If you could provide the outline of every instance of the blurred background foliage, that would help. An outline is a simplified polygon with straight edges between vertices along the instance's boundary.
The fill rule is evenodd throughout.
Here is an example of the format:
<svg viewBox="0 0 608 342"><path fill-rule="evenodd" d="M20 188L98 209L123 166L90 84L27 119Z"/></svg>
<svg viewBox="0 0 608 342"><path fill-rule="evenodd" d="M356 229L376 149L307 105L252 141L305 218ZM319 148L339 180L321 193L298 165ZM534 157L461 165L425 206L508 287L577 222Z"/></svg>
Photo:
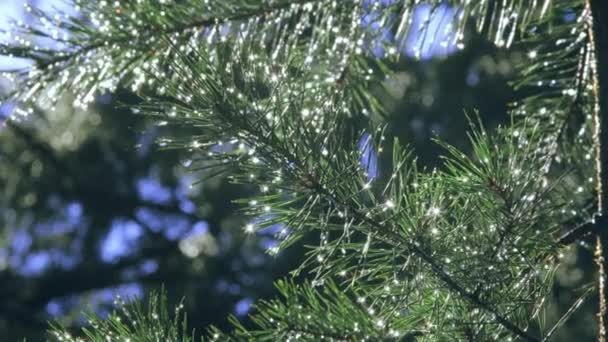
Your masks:
<svg viewBox="0 0 608 342"><path fill-rule="evenodd" d="M75 327L85 323L79 311L89 306L101 314L111 311L115 296L140 297L164 283L173 305L183 298L190 326L200 331L210 323L226 329L228 314L234 314L245 321L250 306L256 299L272 297L275 293L272 283L300 264L305 256L305 248L295 246L273 258L265 252L275 244L273 236L281 227L275 227L252 237L243 234L243 227L251 218L244 217L233 202L259 190L230 184L225 178L215 178L199 184L200 172L189 167L196 154L186 150L164 150L154 143L158 137L187 134L187 127L163 126L149 118L128 111L124 105L136 103L139 98L125 90L99 95L94 106L86 110L74 109L71 98L65 98L52 111L36 111L28 117L13 121L5 120L12 112L12 104L4 103L1 108L4 122L0 131L0 335L3 342L25 337L32 341L44 340L48 320L58 320L63 324ZM441 149L430 140L435 136L461 148L466 148L467 115L477 111L487 128L507 123L507 104L521 96L525 89L514 92L508 83L515 75L513 61L521 58L524 51L498 49L480 37L471 34L465 48L422 46L420 60L414 59L407 46L397 75L376 86L378 95L389 110L385 119L390 122L391 133L414 147L420 165L429 168L437 166ZM594 277L590 248L584 243L571 249L558 274L554 293L547 305L547 321L554 321L576 300L577 290ZM595 301L591 299L553 340L560 341L593 340ZM0 7L7 15L20 16L19 1L3 0ZM436 16L454 15L448 6ZM0 26L7 28L8 18L0 18ZM4 82L1 89L8 92L12 85ZM425 7L420 5L420 16L424 15ZM0 63L16 63L3 58ZM380 156L378 168L384 164Z"/></svg>
<svg viewBox="0 0 608 342"><path fill-rule="evenodd" d="M90 112L73 111L69 105L59 106L53 112L37 112L25 121L7 123L0 134L0 174L2 234L0 252L0 336L31 336L33 340L41 340L48 319L57 317L67 324L80 324L79 311L91 304L100 314L109 311L114 295L138 297L163 283L176 302L186 295L185 307L194 326L202 327L211 322L219 323L232 312L242 317L253 300L272 294L272 280L286 273L287 266L282 259L274 260L264 253L266 247L274 243L271 237L262 235L245 239L241 231L244 221L231 201L253 190L234 186L219 178L192 187L196 174L187 170L189 152L159 151L152 142L160 132L155 125L144 118L115 107L134 100L133 94L118 92L113 95L104 95Z"/></svg>

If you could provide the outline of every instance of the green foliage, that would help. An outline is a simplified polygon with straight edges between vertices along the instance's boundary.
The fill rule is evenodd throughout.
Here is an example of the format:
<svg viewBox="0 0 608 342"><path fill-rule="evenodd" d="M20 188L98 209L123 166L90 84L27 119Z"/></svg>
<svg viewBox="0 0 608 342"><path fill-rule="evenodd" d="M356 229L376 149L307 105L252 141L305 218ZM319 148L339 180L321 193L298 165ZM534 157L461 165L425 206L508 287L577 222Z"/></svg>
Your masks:
<svg viewBox="0 0 608 342"><path fill-rule="evenodd" d="M235 321L236 329L232 335L226 335L217 330L212 328L209 333L210 340L224 341L233 340L250 340L263 341L288 340L296 339L306 341L347 340L366 340L385 341L406 340L422 335L423 331L409 330L418 325L417 320L423 320L414 316L395 316L394 308L384 307L377 312L364 309L354 296L344 293L342 289L333 282L328 282L322 291L308 284L299 286L289 281L278 281L277 286L281 295L280 299L259 303L256 307L259 312L251 316L259 329L251 332ZM387 317L387 322L381 317Z"/></svg>
<svg viewBox="0 0 608 342"><path fill-rule="evenodd" d="M93 312L85 315L88 322L89 327L82 328L81 333L82 337L71 333L59 326L54 326L50 334L52 340L60 342L77 342L86 340L92 342L125 341L151 342L156 341L179 342L195 342L194 333L186 329L186 319L181 303L172 314L167 306L167 299L165 291L159 293L151 293L145 305L138 301L126 302L120 298L116 298L116 305L120 306L120 311L112 314L106 319L101 319Z"/></svg>
<svg viewBox="0 0 608 342"><path fill-rule="evenodd" d="M410 29L420 29L424 38L419 43L437 33L428 32L426 27L410 28L414 1L362 4L360 0L337 1L332 0L264 1L237 0L204 2L192 0L175 2L154 0L121 2L70 0L78 14L62 13L59 20L53 15L29 6L25 8L41 21L32 26L18 22L14 31L14 43L0 45L0 54L34 60L36 72L31 73L15 69L15 75L22 85L14 94L16 98L27 101L33 99L40 103L54 102L67 88L78 94L75 105L85 105L91 102L96 91L112 90L121 85L137 90L145 86L160 86L159 91L163 92L162 83L154 83L146 75L150 72L162 72L180 50L192 43L221 40L233 44L245 41L253 42L272 53L273 58L299 58L314 57L315 66L336 79L342 74L353 74L354 78L351 82L358 100L374 101L362 87L360 73L351 71L359 64L352 62L353 55L360 55L367 41L376 39L380 31L362 28L360 24L364 7L369 7L376 20L395 32L395 46L403 47ZM461 10L454 33L460 42L472 17L474 26L500 46L509 46L518 33L529 23L546 15L550 1L528 3L520 0L497 4L490 1L475 2L458 0L448 2ZM57 47L31 46L30 39L57 42ZM168 35L179 49L171 48L165 39ZM431 1L434 11L444 1ZM342 51L338 55L326 51ZM163 74L163 79L168 78L170 74Z"/></svg>
<svg viewBox="0 0 608 342"><path fill-rule="evenodd" d="M212 330L217 339L282 340L300 338L307 340L501 340L512 339L537 340L553 329L536 323L550 290L563 246L555 238L569 222L587 218L580 205L591 197L587 158L569 169L560 162L574 160L582 148L589 154L590 147L572 146L571 130L579 131L581 142L588 142L591 132L574 117L589 106L586 36L582 20L572 22L560 19L565 8L584 18L580 2L552 1L451 1L461 10L454 30L459 43L472 16L475 28L501 48L514 46L528 53L513 61L518 75L513 85L523 93L512 105L511 123L490 133L477 126L471 130L470 152L439 142L445 149L444 161L436 170L419 169L412 152L384 133L383 105L370 90L371 82L380 82L394 72L389 64L400 59L396 49L407 38L414 2L378 2L367 9L378 23L395 33L395 41L379 41L387 50L384 59L372 54L366 46L381 39L379 30L360 24L365 6L361 1L262 1L184 1L164 7L163 1L142 1L116 6L80 3L85 14L101 23L99 29L76 19L66 20L71 50L59 53L6 46L4 52L34 58L40 69L25 79L26 96L16 95L22 101L41 90L52 90L51 98L68 89L78 92L83 104L97 90L123 84L138 90L143 83L154 87L140 92L145 101L136 110L156 117L159 123L188 128L192 134L164 138L158 143L165 148L184 148L203 156L192 166L212 177L225 174L233 183L257 185L260 195L242 200L252 221L244 229L250 233L280 224L285 227L276 236L282 243L269 251L276 254L309 234L318 234L318 245L309 246L309 257L296 272L311 279L300 287L288 280L277 283L283 299L261 303L253 319L258 328L249 330L238 324L233 336ZM361 160L366 157L359 140L370 136L366 146L391 160L373 176ZM106 323L97 320L89 333L99 337L114 329L122 338L134 332L113 318ZM135 318L147 326L152 322L142 313ZM379 114L380 120L370 120L370 113Z"/></svg>

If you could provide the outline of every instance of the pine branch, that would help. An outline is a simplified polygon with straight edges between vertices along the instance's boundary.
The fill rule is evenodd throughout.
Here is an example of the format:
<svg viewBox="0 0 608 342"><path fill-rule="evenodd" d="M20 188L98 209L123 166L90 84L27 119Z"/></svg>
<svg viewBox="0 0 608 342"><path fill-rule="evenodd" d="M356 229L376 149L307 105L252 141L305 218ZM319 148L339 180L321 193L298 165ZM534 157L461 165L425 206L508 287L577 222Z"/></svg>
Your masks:
<svg viewBox="0 0 608 342"><path fill-rule="evenodd" d="M286 1L274 3L267 5L262 4L259 8L250 9L249 11L238 12L234 15L211 17L193 21L186 24L177 23L172 27L161 28L155 27L142 27L136 36L132 35L120 36L116 38L112 37L84 46L73 52L68 52L58 57L52 58L46 61L39 61L38 67L44 69L50 66L58 63L67 61L107 45L119 44L120 45L130 45L134 39L146 41L152 38L184 33L189 32L193 34L197 31L212 25L220 25L229 22L246 20L255 17L263 18L270 13L285 9L295 4L301 5L322 0L297 0L295 1Z"/></svg>
<svg viewBox="0 0 608 342"><path fill-rule="evenodd" d="M290 281L281 280L277 282L276 286L280 294L281 300L263 301L257 304L251 318L259 328L253 331L246 329L240 322L234 322L237 328L231 335L227 336L212 328L209 332L212 341L241 340L284 340L301 339L305 341L358 341L362 340L385 341L407 341L411 338L424 335L424 331L415 330L417 320L404 316L394 315L390 307L381 308L376 312L369 312L352 298L353 294L340 288L332 281L328 281L321 291L307 283L296 285Z"/></svg>
<svg viewBox="0 0 608 342"><path fill-rule="evenodd" d="M389 250L409 251L429 267L433 276L451 292L491 316L493 321L512 333L528 340L538 340L513 323L489 302L481 298L482 294L463 285L453 275L444 270L447 266L423 249L425 244L416 237L411 241L397 232L406 230L393 220L398 215L385 217L373 209L374 198L367 206L354 177L340 176L359 162L346 158L354 154L339 139L343 116L340 112L332 112L331 102L342 103L342 99L319 98L315 107L327 110L322 126L312 127L299 116L300 92L293 94L287 75L285 82L276 84L276 92L256 101L251 107L248 101L264 83L252 76L255 89L242 84L241 75L258 75L254 70L239 70L248 64L237 55L233 66L216 69L214 62L208 62L202 54L199 61L190 58L178 63L183 75L205 75L204 80L192 77L186 87L170 87L170 96L179 99L189 93L200 94L187 103L177 100L150 104L145 109L172 108L168 116L204 127L204 141L196 146L212 146L213 142L234 140L252 148L255 158L241 159L238 163L243 172L235 181L251 181L258 174L266 175L280 171L279 175L294 183L288 189L314 199L312 206L298 209L298 213L281 215L288 203L280 201L281 195L274 197L266 196L268 206L268 211L251 210L251 215L280 215L264 225L287 222L295 230L310 225L324 230L331 227L329 220L308 222L311 212L329 217L338 211L356 222L352 229L387 244ZM534 215L529 218L520 218L523 232L527 232L531 221L542 220L535 211L548 189L539 190L535 186L542 186L537 173L553 156L542 158L537 162L531 163L532 156L536 156L535 144L527 140L524 150L513 141L504 141L505 151L489 149L495 144L487 140L484 133L476 145L478 158L484 162L474 167L459 151L453 151L461 160L454 161L453 172L454 186L463 184L462 178L469 179L466 186L473 186L470 193L477 197L481 186L487 188L488 175L497 172L498 186L508 189L519 199L523 194L525 202L519 204L520 215ZM232 162L236 153L210 155L210 159ZM526 303L536 298L531 294L520 302L509 299L510 310L522 309L515 303ZM519 173L516 178L505 169L505 165L518 168ZM296 73L299 77L293 80L296 90L299 82L306 82L306 77ZM408 190L405 184L398 190L404 194L390 197L400 200ZM515 250L517 259L526 260L526 253ZM281 99L281 103L265 104L264 99ZM298 144L292 144L288 138L298 133ZM315 203L330 203L329 207L316 205L318 211L314 210ZM532 282L533 272L522 283ZM432 174L428 178L442 180L441 176ZM370 248L363 246L364 258ZM295 107L282 108L289 104L299 104ZM282 210L272 211L273 205ZM494 196L494 190L486 189L490 193ZM494 210L502 214L501 207ZM529 262L540 263L542 259ZM417 227L423 232L425 227ZM489 196L488 201L496 200ZM405 162L398 159L398 164Z"/></svg>
<svg viewBox="0 0 608 342"><path fill-rule="evenodd" d="M496 321L510 331L528 341L538 341L539 339L529 334L502 316L499 312L483 301L476 295L471 293L461 286L450 275L445 272L442 264L433 258L413 242L404 241L402 237L391 232L396 231L390 226L386 226L377 222L373 217L368 217L347 202L338 198L328 190L321 180L309 173L304 162L290 150L275 142L283 140L271 130L266 133L261 132L248 124L246 120L232 118L223 106L215 104L217 111L228 116L224 118L219 116L218 125L230 127L241 132L241 136L250 136L256 138L250 143L254 146L264 146L264 149L258 152L267 160L280 160L277 166L291 165L291 172L296 171L300 174L307 174L307 177L300 177L300 186L312 190L332 202L338 207L349 213L358 220L364 222L376 231L377 238L381 238L398 248L404 247L412 252L426 263L437 277L451 290L474 305L492 314ZM279 155L273 157L273 152Z"/></svg>
<svg viewBox="0 0 608 342"><path fill-rule="evenodd" d="M473 293L471 293L462 287L448 274L444 271L444 267L436 260L430 256L415 243L405 242L405 247L426 262L431 268L437 277L443 281L450 289L476 306L492 314L496 321L515 334L527 341L540 341L540 339L531 335L517 326ZM339 201L321 185L315 182L312 188L319 193L329 198L341 207L348 208L350 212L360 220L365 222L371 226L376 228L380 235L384 232L391 232L395 229L383 225L361 213L357 209ZM396 238L401 239L398 235Z"/></svg>
<svg viewBox="0 0 608 342"><path fill-rule="evenodd" d="M133 300L133 298L117 298L119 306L117 311L112 313L107 319L102 319L93 312L89 312L84 315L89 324L79 329L78 334L75 336L66 329L58 324L52 324L49 337L58 342L77 342L82 341L81 335L85 336L87 341L95 342L116 341L159 341L182 342L192 342L196 341L194 332L187 328L186 316L183 310L183 305L178 305L175 309L170 311L168 307L168 302L165 290L161 288L161 292L152 292L145 303Z"/></svg>
<svg viewBox="0 0 608 342"><path fill-rule="evenodd" d="M257 3L237 2L233 4L205 3L194 1L169 5L148 0L135 3L118 3L103 5L73 0L81 16L62 14L66 18L59 23L48 13L26 6L44 24L44 28L24 26L11 34L20 33L23 37L16 36L25 45L0 43L0 54L30 59L35 62L36 67L30 70L13 70L8 73L21 85L9 96L21 102L37 101L47 107L68 90L76 92L75 104L85 106L92 101L96 92L108 90L113 91L118 85L131 86L133 90L139 90L145 83L147 69L156 64L162 65L175 54L167 48L164 38L169 37L178 41L181 49L209 38L209 44L223 39L236 40L242 38L239 31L231 27L226 36L213 38L223 26L241 23L262 26L252 30L253 39L257 40L261 31L272 31L278 24L273 20L266 20L268 16L277 17L279 13L311 4L322 2L322 0L277 1ZM33 37L53 40L61 47L50 49L24 43ZM69 38L60 38L57 32L66 32L70 34Z"/></svg>
<svg viewBox="0 0 608 342"><path fill-rule="evenodd" d="M351 117L378 102L366 89L368 78L379 77L365 58L376 60L366 46L378 40L398 59L397 52L407 37L417 1L280 1L270 2L248 1L191 3L195 8L214 9L208 18L188 11L188 0L166 9L150 0L141 4L115 5L101 12L111 17L98 33L83 22L70 22L66 27L79 34L66 42L77 48L66 54L49 51L34 51L17 47L12 50L35 59L44 70L27 79L26 92L33 95L41 88L57 89L55 82L60 78L85 99L109 84L145 82L162 86L142 108L147 113L200 129L200 135L162 142L169 148L180 146L207 153L207 159L219 173L233 171L232 180L260 185L264 194L252 200L248 213L260 219L259 229L279 223L294 231L281 244L285 247L310 230L321 231L320 244L311 254L319 260L315 279L329 279L339 270L327 270L323 267L341 265L346 283L377 301L384 301L392 290L403 303L389 303L391 314L415 300L434 302L420 308L407 328L417 325L416 315L426 314L430 324L463 323L453 329L472 339L482 335L486 325L495 328L493 340L506 333L528 341L540 341L520 326L530 317L521 317L547 291L552 265L549 257L558 247L550 237L564 217L555 213L561 202L551 197L553 189L538 179L546 177L558 152L566 121L582 105L584 40L571 34L582 25L565 23L554 26L555 17L546 13L579 5L565 0L547 1L505 0L455 1L449 3L458 7L454 42L459 42L472 14L477 29L499 46L510 46L520 35L526 38L526 43L544 50L531 52L522 69L519 85L530 86L552 79L558 86L537 86L538 92L517 104L514 113L532 117L519 122L498 141L487 140L485 132L473 135L474 160L449 147L444 170L412 178L400 169L410 160L395 152L395 171L377 185L361 176L360 157L351 143L361 131L348 125ZM276 329L286 320L289 332L307 332L277 308L287 308L280 303L261 311L262 323ZM480 240L461 244L443 241L436 235L438 231ZM323 314L322 296L309 295L305 298L317 315ZM552 37L565 37L560 44L546 44L547 35L529 33L532 26L538 26ZM396 33L394 40L385 43L380 30L373 28L376 23ZM82 68L85 86L69 80ZM435 204L446 205L453 211L441 218ZM582 228L568 232L563 241L575 240ZM130 9L134 16L124 31L122 20ZM231 22L243 23L239 29L229 26L227 35L219 29ZM431 0L431 13L448 3ZM361 322L371 323L367 314L357 306ZM410 181L422 180L426 189L416 190ZM328 337L343 338L352 334L330 331ZM325 332L329 323L322 319L315 328ZM419 32L426 40L428 24L426 19ZM363 29L362 15L375 18ZM239 146L223 154L225 142ZM276 338L280 328L261 333ZM387 332L377 328L369 329L379 336ZM135 14L143 16L143 24L135 22ZM385 191L379 192L373 187L385 185ZM471 329L465 325L474 322L479 326ZM86 4L92 14L96 5ZM301 294L302 289L294 289L293 296ZM151 63L143 72L137 68ZM139 81L128 80L135 73ZM333 308L344 316L338 304ZM131 29L141 29L139 37ZM344 300L342 306L353 306Z"/></svg>
<svg viewBox="0 0 608 342"><path fill-rule="evenodd" d="M311 42L324 44L332 41L316 41L316 28L312 26L309 19L300 20L298 11L290 10L312 4L320 19L315 24L319 26L341 23L339 13L358 13L366 7L368 19L374 16L373 22L382 22L395 31L394 43L402 48L410 30L411 20L417 1L394 2L353 0L336 2L325 0L269 1L256 2L231 0L226 3L213 1L202 3L192 0L167 4L150 0L127 3L101 4L72 0L75 7L81 11L82 17L65 15L65 19L56 25L53 16L38 9L26 8L43 21L44 27L24 28L21 33L26 37L17 37L24 42L32 37L52 40L67 48L68 52L28 45L0 45L0 54L32 59L39 66L37 71L26 76L27 72L22 70L16 71L19 80L25 77L25 82L12 96L26 103L43 93L52 102L69 88L77 93L76 103L83 106L92 101L95 91L114 90L117 85L130 85L137 91L145 80L140 69L158 62L162 63L171 58L172 51L168 51L160 38L167 36L180 41L180 46L187 50L190 43L200 43L203 39L239 41L251 39L277 54L279 49L307 49ZM452 4L462 12L456 18L454 37L461 40L470 17L476 19L477 29L486 32L498 46L509 46L518 32L523 32L526 24L546 15L549 2L529 4L522 0L514 0L498 2L487 0L476 2L460 0ZM357 25L334 27L335 33L342 38L349 38L361 45L370 40L377 40L379 45L386 45L380 31L372 28L359 29L361 14L356 20ZM295 31L295 35L281 33L290 22L298 22L294 27L314 31L311 36ZM246 37L232 27L227 34L219 32L223 25L238 22L247 24L239 29L245 31ZM281 19L264 21L268 15L290 11ZM364 100L378 108L378 101L359 90ZM446 3L441 0L430 1L433 13ZM421 31L421 36L426 37L429 25L426 21L422 27L413 28ZM399 58L394 48L389 50L392 58ZM487 10L489 17L473 15ZM72 78L83 82L72 82L64 78ZM334 9L333 14L324 10L330 7ZM202 32L212 27L214 32ZM68 35L64 37L59 34L67 31ZM351 31L360 31L354 37ZM48 88L56 88L47 94Z"/></svg>

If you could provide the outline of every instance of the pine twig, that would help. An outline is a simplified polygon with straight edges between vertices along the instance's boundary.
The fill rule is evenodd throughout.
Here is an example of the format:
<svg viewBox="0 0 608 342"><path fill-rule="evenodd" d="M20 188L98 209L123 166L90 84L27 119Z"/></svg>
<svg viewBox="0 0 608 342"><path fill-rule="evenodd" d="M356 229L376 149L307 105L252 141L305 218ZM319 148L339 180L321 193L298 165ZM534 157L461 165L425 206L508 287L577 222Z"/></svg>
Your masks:
<svg viewBox="0 0 608 342"><path fill-rule="evenodd" d="M592 91L595 97L593 113L595 124L594 140L596 153L598 211L599 217L595 222L596 245L595 256L598 267L598 280L599 306L597 315L598 321L598 341L606 342L608 337L608 289L607 285L608 255L608 197L603 187L608 186L608 172L604 172L603 168L608 165L608 66L605 61L608 61L608 3L604 0L586 0L586 8L590 13L588 29L588 34L592 50L592 60L591 64L592 78Z"/></svg>
<svg viewBox="0 0 608 342"><path fill-rule="evenodd" d="M480 299L477 294L469 292L454 280L449 274L445 272L441 264L419 247L412 243L406 243L406 246L426 263L430 266L433 272L446 286L466 300L483 310L490 313L494 316L496 321L506 329L517 335L526 341L539 341L541 340L525 331L505 317L487 303ZM343 207L349 207L349 211L360 220L372 226L377 228L379 232L389 232L393 230L371 219L354 208L340 201L328 191L319 183L315 182L312 189L328 197L336 204Z"/></svg>
<svg viewBox="0 0 608 342"><path fill-rule="evenodd" d="M580 307L591 293L594 288L595 287L591 286L585 290L583 294L574 302L566 312L555 324L543 338L542 342L547 342L554 333L565 324L568 320Z"/></svg>
<svg viewBox="0 0 608 342"><path fill-rule="evenodd" d="M582 238L594 231L596 223L595 224L595 219L592 221L585 222L568 231L559 237L556 242L563 245L569 245Z"/></svg>
<svg viewBox="0 0 608 342"><path fill-rule="evenodd" d="M150 28L146 30L142 36L136 38L145 40L151 37L155 37L177 33L187 32L194 29L206 27L212 25L220 24L233 21L245 20L252 17L261 16L265 16L273 12L285 9L292 5L292 2L286 1L286 2L264 7L263 6L257 9L224 17L209 17L199 20L181 25L177 25L166 30L159 30L155 28ZM40 69L44 69L57 63L68 61L107 45L118 44L127 44L132 43L135 37L131 35L121 36L107 40L96 41L77 50L57 57L44 62L37 63ZM314 2L319 0L301 0L294 3L303 4Z"/></svg>

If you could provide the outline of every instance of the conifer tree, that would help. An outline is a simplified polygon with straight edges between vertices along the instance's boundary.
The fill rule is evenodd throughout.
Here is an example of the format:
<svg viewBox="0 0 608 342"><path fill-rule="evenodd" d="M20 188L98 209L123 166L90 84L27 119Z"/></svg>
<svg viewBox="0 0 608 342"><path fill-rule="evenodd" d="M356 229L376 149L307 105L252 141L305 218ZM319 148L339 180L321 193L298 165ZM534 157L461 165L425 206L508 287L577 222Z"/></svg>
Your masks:
<svg viewBox="0 0 608 342"><path fill-rule="evenodd" d="M26 115L35 106L50 106L67 91L75 94L74 106L87 106L98 92L128 86L145 100L132 111L155 117L159 125L171 124L188 128L189 135L166 137L158 142L164 148L186 148L199 157L194 166L210 177L228 177L231 181L259 186L259 194L241 201L251 220L243 229L247 234L278 224L284 227L277 235L281 245L268 251L276 255L308 234L318 234L318 245L310 246L308 257L290 278L276 283L282 297L258 304L252 318L257 327L249 329L236 322L234 331L222 332L212 327L205 336L210 340L463 341L547 341L594 290L598 292L598 340L605 341L608 324L606 274L608 227L604 214L608 205L608 130L600 129L608 126L608 4L601 0L478 0L427 1L432 13L449 4L457 11L454 22L445 26L446 36L433 31L428 19L413 27L413 14L421 3L413 0L168 0L104 1L71 0L75 13L49 13L27 6L40 21L33 26L17 25L9 43L0 47L1 54L32 59L34 68L7 73L19 86L9 99L19 103L18 115ZM444 151L442 164L435 168L418 167L415 152L389 133L391 121L376 90L396 75L404 46L409 43L415 54L423 55L426 43L443 36L442 47L463 48L471 31L476 31L500 48L518 52L512 61L518 75L511 85L525 95L511 103L508 124L492 130L485 129L477 113L467 113L471 149L467 152L438 140ZM154 295L147 306L137 305L102 321L92 316L86 340L189 341L194 339L178 318L171 319L161 297ZM562 255L586 235L595 236L598 279L555 325L544 326L543 311ZM61 341L79 340L58 327L51 336ZM408 32L418 31L419 42L407 42Z"/></svg>

